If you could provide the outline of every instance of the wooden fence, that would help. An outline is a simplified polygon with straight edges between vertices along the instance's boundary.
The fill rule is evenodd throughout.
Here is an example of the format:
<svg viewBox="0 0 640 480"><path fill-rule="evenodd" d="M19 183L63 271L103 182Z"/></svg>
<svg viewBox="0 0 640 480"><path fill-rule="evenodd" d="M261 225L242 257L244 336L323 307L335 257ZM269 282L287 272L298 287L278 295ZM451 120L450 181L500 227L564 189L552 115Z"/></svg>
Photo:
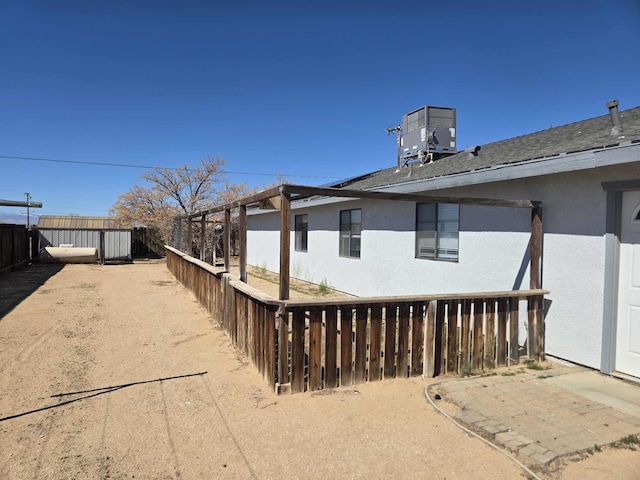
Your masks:
<svg viewBox="0 0 640 480"><path fill-rule="evenodd" d="M5 224L0 224L0 273L11 271L25 266L29 260L29 233L25 225Z"/></svg>
<svg viewBox="0 0 640 480"><path fill-rule="evenodd" d="M521 312L526 311L527 356L542 361L544 354L544 331L542 311L543 290L535 290L423 296L283 301L274 299L236 279L223 271L167 246L167 267L183 285L193 292L238 347L278 393L288 391L292 393L357 384L391 378L421 375L434 376L446 373L467 374L518 363L521 353L519 338Z"/></svg>
<svg viewBox="0 0 640 480"><path fill-rule="evenodd" d="M144 227L137 227L132 229L132 236L133 256L136 258L141 258L145 257L150 258L159 258L165 256L165 252L164 243L161 238L158 230L154 228Z"/></svg>

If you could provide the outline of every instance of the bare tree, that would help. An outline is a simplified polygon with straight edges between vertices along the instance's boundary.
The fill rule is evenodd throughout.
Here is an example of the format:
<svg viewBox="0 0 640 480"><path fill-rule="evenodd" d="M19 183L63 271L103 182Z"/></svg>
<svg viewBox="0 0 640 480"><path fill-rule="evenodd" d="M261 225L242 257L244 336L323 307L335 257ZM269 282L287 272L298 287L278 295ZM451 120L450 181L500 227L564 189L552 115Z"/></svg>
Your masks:
<svg viewBox="0 0 640 480"><path fill-rule="evenodd" d="M200 166L194 168L184 165L175 169L155 168L141 176L147 183L151 185L151 189L163 195L167 202L172 204L184 214L191 214L218 203L227 182L222 167L225 163L221 158L209 156L206 160L200 159Z"/></svg>
<svg viewBox="0 0 640 480"><path fill-rule="evenodd" d="M209 158L200 160L200 165L194 168L186 165L173 169L155 168L141 175L148 186L135 185L128 191L120 195L110 210L111 214L134 226L144 226L157 228L165 242L171 239L174 218L179 215L190 215L214 206L230 202L238 198L252 194L257 190L249 187L244 182L240 184L230 184L225 176L223 168L225 161L219 157L208 156ZM200 227L199 222L195 222L193 232L194 245L198 245Z"/></svg>

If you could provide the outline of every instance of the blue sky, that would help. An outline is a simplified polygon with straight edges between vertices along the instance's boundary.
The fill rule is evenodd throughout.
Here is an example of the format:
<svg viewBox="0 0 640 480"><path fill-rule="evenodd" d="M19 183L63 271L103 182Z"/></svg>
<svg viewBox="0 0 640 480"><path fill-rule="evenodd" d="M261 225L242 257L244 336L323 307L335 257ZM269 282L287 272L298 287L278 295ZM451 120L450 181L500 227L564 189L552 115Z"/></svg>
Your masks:
<svg viewBox="0 0 640 480"><path fill-rule="evenodd" d="M403 114L427 104L456 107L458 147L487 143L608 113L604 103L617 97L622 110L640 105L640 2L632 0L610 2L543 0L529 7L513 1L435 2L320 2L112 1L108 2L0 0L0 155L153 166L195 165L210 153L227 161L230 180L258 186L276 180L268 174L282 173L293 183L315 185L395 165L395 138L386 135L386 127L398 125ZM27 191L45 206L37 214L106 215L118 196L140 181L141 169L20 160L0 157L0 199L23 200ZM16 213L16 209L0 207L0 212Z"/></svg>

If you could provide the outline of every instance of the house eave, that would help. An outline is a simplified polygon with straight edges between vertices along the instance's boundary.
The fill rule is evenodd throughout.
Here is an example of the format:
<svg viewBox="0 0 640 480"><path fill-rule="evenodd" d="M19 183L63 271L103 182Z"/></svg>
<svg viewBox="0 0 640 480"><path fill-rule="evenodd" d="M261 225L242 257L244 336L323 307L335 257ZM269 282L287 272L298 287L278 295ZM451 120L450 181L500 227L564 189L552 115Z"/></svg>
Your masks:
<svg viewBox="0 0 640 480"><path fill-rule="evenodd" d="M556 156L530 160L522 162L496 165L485 169L458 173L439 177L423 179L372 188L376 191L393 191L398 193L435 190L511 180L611 166L632 163L640 161L640 143L627 142L617 146L567 154L561 154Z"/></svg>
<svg viewBox="0 0 640 480"><path fill-rule="evenodd" d="M463 172L437 177L408 181L375 187L366 190L384 192L407 193L422 192L511 180L604 167L631 163L640 162L640 141L628 141L615 146L528 160L516 163L499 164L485 169ZM324 197L316 197L297 200L292 199L292 209L305 208L357 200L352 198ZM252 214L267 213L256 211Z"/></svg>

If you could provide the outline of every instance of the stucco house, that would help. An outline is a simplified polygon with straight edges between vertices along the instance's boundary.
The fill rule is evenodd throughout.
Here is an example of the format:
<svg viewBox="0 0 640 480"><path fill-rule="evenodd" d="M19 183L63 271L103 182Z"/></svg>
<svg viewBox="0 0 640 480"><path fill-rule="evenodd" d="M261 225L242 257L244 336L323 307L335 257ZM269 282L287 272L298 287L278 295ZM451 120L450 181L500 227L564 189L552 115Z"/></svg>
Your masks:
<svg viewBox="0 0 640 480"><path fill-rule="evenodd" d="M436 196L541 200L543 219L542 287L550 292L545 299L545 354L596 369L640 379L640 107L618 112L616 102L609 102L610 112L602 116L468 149L432 162L415 162L403 167L392 166L332 186L346 189L404 193L426 193ZM358 296L407 295L528 289L531 218L530 211L481 205L423 204L418 201L383 202L371 199L355 199L314 196L291 200L291 276L319 283L324 281L336 289ZM247 223L247 263L278 272L279 258L279 213L249 208Z"/></svg>

